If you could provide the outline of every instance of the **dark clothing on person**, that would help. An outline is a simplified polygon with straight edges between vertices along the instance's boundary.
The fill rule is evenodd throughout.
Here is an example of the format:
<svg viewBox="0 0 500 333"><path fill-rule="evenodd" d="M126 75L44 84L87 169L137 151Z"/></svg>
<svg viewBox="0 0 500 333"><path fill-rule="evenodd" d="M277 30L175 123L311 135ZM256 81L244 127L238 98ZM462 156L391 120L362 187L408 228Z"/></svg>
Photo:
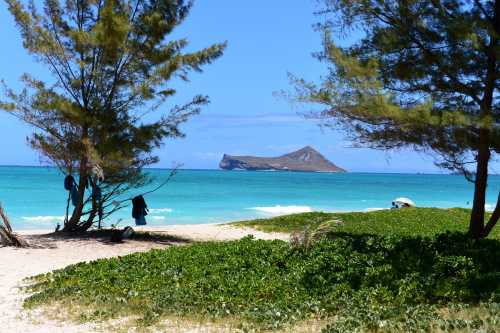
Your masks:
<svg viewBox="0 0 500 333"><path fill-rule="evenodd" d="M75 208L78 204L79 194L78 189L76 185L77 184L74 184L70 191L71 200L74 207L75 205Z"/></svg>
<svg viewBox="0 0 500 333"><path fill-rule="evenodd" d="M102 198L102 192L99 186L95 185L93 188L92 195L94 199L98 202L100 202Z"/></svg>
<svg viewBox="0 0 500 333"><path fill-rule="evenodd" d="M78 198L79 196L77 183L72 175L67 175L64 180L64 187L69 193L70 198L73 205L73 206L77 206L78 202Z"/></svg>
<svg viewBox="0 0 500 333"><path fill-rule="evenodd" d="M136 226L137 225L138 226L146 225L147 223L145 219L145 216L141 216L135 219Z"/></svg>
<svg viewBox="0 0 500 333"><path fill-rule="evenodd" d="M93 199L94 199L97 205L98 209L98 216L99 220L98 222L98 226L99 230L101 228L101 224L103 217L102 197L102 192L100 187L92 182L93 189L92 192Z"/></svg>
<svg viewBox="0 0 500 333"><path fill-rule="evenodd" d="M70 191L76 183L74 177L71 175L69 175L65 177L64 182L64 186L65 190Z"/></svg>
<svg viewBox="0 0 500 333"><path fill-rule="evenodd" d="M142 195L140 195L133 198L132 201L133 206L132 211L132 216L133 218L137 218L140 216L146 216L147 214L147 205Z"/></svg>
<svg viewBox="0 0 500 333"><path fill-rule="evenodd" d="M147 214L147 205L142 195L140 195L133 198L132 201L133 206L132 211L132 217L135 219L136 225L144 225L146 224L145 217Z"/></svg>

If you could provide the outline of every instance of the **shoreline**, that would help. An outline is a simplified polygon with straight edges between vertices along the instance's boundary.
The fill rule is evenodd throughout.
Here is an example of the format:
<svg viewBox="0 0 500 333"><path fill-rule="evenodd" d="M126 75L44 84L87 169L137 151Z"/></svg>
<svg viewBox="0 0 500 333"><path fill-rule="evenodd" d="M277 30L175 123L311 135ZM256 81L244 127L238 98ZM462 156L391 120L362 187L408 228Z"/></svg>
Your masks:
<svg viewBox="0 0 500 333"><path fill-rule="evenodd" d="M190 224L220 223L272 217L309 211L319 211L331 213L366 212L389 207L396 197L409 197L420 207L432 207L447 208L456 207L471 208L470 184L460 177L441 177L376 173L368 174L346 174L330 177L320 173L308 173L275 172L271 174L263 172L185 171L181 172L165 187L145 198L150 211L147 225L166 226ZM67 196L62 183L63 179L54 168L18 168L2 167L0 171L0 187L5 193L2 198L2 202L15 230L55 230L56 224L63 222ZM104 225L116 224L120 220L118 227L131 226L135 224L130 215L130 207L126 207L105 220ZM491 210L500 189L500 178L496 177L489 184L487 201ZM166 172L151 170L151 175L157 179L143 190L148 189L166 177ZM131 197L141 193L142 189L135 189L129 193ZM37 184L30 180L37 179Z"/></svg>
<svg viewBox="0 0 500 333"><path fill-rule="evenodd" d="M161 232L166 232L168 229L186 226L212 226L228 224L234 222L239 222L237 221L233 221L229 222L204 223L192 224L182 224L162 225L158 225L152 226L148 225L144 226L131 226L134 230L139 231L145 231L152 232L156 231ZM34 235L47 234L54 233L54 228L49 229L39 228L32 229L14 229L15 233L23 235ZM113 229L110 227L103 227L102 230ZM119 230L124 228L128 225L123 225L125 226L118 228L114 228ZM98 230L92 228L88 230Z"/></svg>
<svg viewBox="0 0 500 333"><path fill-rule="evenodd" d="M188 239L195 241L226 240L233 240L242 238L250 234L259 239L277 239L288 240L289 234L262 232L249 227L233 226L226 222L221 223L193 224L181 224L165 226L136 226L131 228L138 232L146 232L171 235ZM14 232L22 236L29 237L52 236L57 235L52 229L23 229L21 230L14 230ZM103 228L103 230L110 230L110 228Z"/></svg>
<svg viewBox="0 0 500 333"><path fill-rule="evenodd" d="M275 205L277 206L261 207L253 207L256 208L264 208L260 213L248 218L240 219L233 219L216 222L198 223L183 223L163 224L150 223L145 226L136 226L133 224L124 224L115 229L122 229L128 226L132 227L134 230L153 231L157 230L161 232L165 230L193 226L206 226L229 225L234 223L252 220L275 218L278 217L297 214L321 212L322 213L334 214L357 213L368 213L377 211L390 210L390 207L369 207L362 209L331 210L313 209L309 206L287 206ZM11 222L13 225L14 232L22 235L34 233L38 234L43 233L53 233L55 229L55 225L49 228L42 226L34 228L16 227L16 223ZM285 212L277 214L269 213L264 209L285 208L285 209L290 207L304 207L311 208L311 210ZM456 206L450 207L424 206L419 206L417 208L457 209L471 209L471 207ZM492 212L494 208L493 204L487 203L485 206L485 212ZM111 229L111 226L104 224L104 229Z"/></svg>

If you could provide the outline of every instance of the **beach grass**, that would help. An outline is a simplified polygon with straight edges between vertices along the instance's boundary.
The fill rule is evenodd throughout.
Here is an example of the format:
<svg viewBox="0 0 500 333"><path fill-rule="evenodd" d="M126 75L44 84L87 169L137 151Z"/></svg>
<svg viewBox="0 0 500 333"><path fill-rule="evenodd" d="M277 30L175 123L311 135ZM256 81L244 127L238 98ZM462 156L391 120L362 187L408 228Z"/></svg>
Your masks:
<svg viewBox="0 0 500 333"><path fill-rule="evenodd" d="M470 215L470 209L456 208L445 209L433 208L408 208L404 209L383 210L368 212L357 212L335 213L313 212L274 217L265 219L258 219L231 223L232 226L251 227L261 231L270 232L293 232L302 231L307 228L312 229L327 225L332 231L359 234L417 236L431 236L448 231L467 232ZM500 239L500 227L496 227L488 237Z"/></svg>
<svg viewBox="0 0 500 333"><path fill-rule="evenodd" d="M146 329L160 325L163 318L176 317L215 323L227 320L236 323L241 331L291 329L296 325L314 321L324 323L323 332L366 332L469 331L494 332L500 330L500 241L496 239L470 240L462 231L468 211L454 210L408 209L410 210L339 214L301 214L269 220L269 231L303 230L305 225L321 227L326 223L333 226L319 238L306 244L258 240L248 237L238 241L195 243L121 257L78 264L33 278L29 289L33 294L24 302L27 308L57 305L59 310L81 321L100 321L123 317L134 318L134 325ZM418 217L417 221L410 221L410 216ZM454 222L458 216L464 221Z"/></svg>

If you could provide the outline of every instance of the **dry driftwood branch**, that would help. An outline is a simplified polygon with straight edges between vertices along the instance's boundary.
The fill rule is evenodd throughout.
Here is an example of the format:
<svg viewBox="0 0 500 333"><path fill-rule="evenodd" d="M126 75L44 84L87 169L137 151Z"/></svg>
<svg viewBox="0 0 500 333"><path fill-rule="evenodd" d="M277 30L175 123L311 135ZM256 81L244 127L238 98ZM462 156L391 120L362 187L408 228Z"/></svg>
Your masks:
<svg viewBox="0 0 500 333"><path fill-rule="evenodd" d="M29 247L28 242L18 235L13 232L10 222L0 202L0 217L3 221L3 225L0 225L0 245L6 246L25 247Z"/></svg>

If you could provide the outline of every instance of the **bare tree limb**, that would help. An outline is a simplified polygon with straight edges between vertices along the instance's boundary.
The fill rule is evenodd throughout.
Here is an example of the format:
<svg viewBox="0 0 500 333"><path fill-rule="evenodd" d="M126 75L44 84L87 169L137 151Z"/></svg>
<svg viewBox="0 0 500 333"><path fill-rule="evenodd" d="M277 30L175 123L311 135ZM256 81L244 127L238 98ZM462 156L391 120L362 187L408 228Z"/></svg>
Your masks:
<svg viewBox="0 0 500 333"><path fill-rule="evenodd" d="M21 247L29 247L28 242L18 235L13 232L9 219L0 202L0 217L3 221L3 225L0 225L0 245L8 246Z"/></svg>

